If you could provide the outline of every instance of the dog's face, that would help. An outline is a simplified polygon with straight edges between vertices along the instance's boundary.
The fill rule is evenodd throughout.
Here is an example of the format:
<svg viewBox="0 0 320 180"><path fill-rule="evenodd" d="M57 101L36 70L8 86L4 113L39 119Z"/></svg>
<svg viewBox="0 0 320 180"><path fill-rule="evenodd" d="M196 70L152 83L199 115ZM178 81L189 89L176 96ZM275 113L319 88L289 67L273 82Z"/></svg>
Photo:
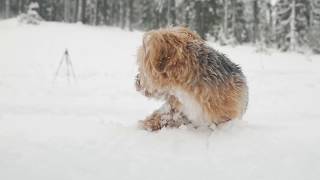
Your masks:
<svg viewBox="0 0 320 180"><path fill-rule="evenodd" d="M186 28L178 27L165 29L155 30L145 33L143 40L143 45L139 48L138 53L138 57L137 61L139 68L140 78L140 82L145 88L150 90L157 89L158 91L162 89L167 89L174 83L179 80L184 80L180 78L187 76L186 75L192 68L192 59L194 59L193 54L189 52L188 47L189 43L202 42L204 41L195 33L191 31Z"/></svg>

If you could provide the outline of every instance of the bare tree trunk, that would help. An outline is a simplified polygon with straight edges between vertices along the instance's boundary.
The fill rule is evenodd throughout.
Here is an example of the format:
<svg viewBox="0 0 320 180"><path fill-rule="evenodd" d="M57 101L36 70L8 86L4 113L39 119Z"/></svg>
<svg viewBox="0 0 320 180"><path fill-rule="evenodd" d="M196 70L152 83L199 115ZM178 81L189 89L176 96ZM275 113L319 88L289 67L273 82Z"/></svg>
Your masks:
<svg viewBox="0 0 320 180"><path fill-rule="evenodd" d="M173 27L176 23L176 17L175 8L176 10L175 4L175 0L167 0L170 1L166 4L168 4L168 19L167 17L168 21L168 25L173 25Z"/></svg>
<svg viewBox="0 0 320 180"><path fill-rule="evenodd" d="M108 7L107 0L103 0L103 9L102 13L103 17L103 24L107 25L108 24L107 21L107 15Z"/></svg>
<svg viewBox="0 0 320 180"><path fill-rule="evenodd" d="M265 5L267 9L266 12L267 21L266 26L268 27L266 27L268 31L267 33L267 37L266 37L265 41L267 45L267 46L271 46L270 45L272 41L271 37L272 37L273 30L273 26L272 7L270 3L271 2L269 2Z"/></svg>
<svg viewBox="0 0 320 180"><path fill-rule="evenodd" d="M79 7L79 0L75 0L75 7L74 20L76 23L78 21L78 17Z"/></svg>
<svg viewBox="0 0 320 180"><path fill-rule="evenodd" d="M128 0L128 8L127 8L128 10L127 15L128 13L128 17L127 19L129 31L132 31L133 30L132 26L133 16L133 0Z"/></svg>
<svg viewBox="0 0 320 180"><path fill-rule="evenodd" d="M255 44L258 38L259 26L259 17L258 19L259 15L258 2L259 1L255 0L253 2L253 19L254 17L253 24L253 41Z"/></svg>
<svg viewBox="0 0 320 180"><path fill-rule="evenodd" d="M6 18L10 18L10 0L5 0L5 16Z"/></svg>
<svg viewBox="0 0 320 180"><path fill-rule="evenodd" d="M236 4L237 6L236 0L231 0L232 16L232 21L231 19L232 27L232 31L233 43L235 43L235 39L234 39L236 36L236 14L237 16L236 11L237 10L236 7L237 9Z"/></svg>
<svg viewBox="0 0 320 180"><path fill-rule="evenodd" d="M229 14L228 9L228 1L230 0L224 0L224 23L223 25L224 37L225 35L224 39L228 39L228 18Z"/></svg>
<svg viewBox="0 0 320 180"><path fill-rule="evenodd" d="M99 8L100 2L101 1L97 0L96 0L95 4L96 2L95 7L95 25L99 25L100 22L99 17Z"/></svg>
<svg viewBox="0 0 320 180"><path fill-rule="evenodd" d="M110 25L115 25L116 24L115 19L115 8L116 10L115 2L111 2L110 13Z"/></svg>
<svg viewBox="0 0 320 180"><path fill-rule="evenodd" d="M310 1L310 5L309 18L310 16L309 21L309 25L311 29L313 25L313 17L314 19L313 15L314 7L314 3L313 5L314 1L312 0Z"/></svg>
<svg viewBox="0 0 320 180"><path fill-rule="evenodd" d="M65 22L69 22L70 20L70 13L69 15L70 9L70 1L68 0L64 0L64 20Z"/></svg>
<svg viewBox="0 0 320 180"><path fill-rule="evenodd" d="M111 12L112 20L112 25L121 27L121 1L113 1L112 4Z"/></svg>
<svg viewBox="0 0 320 180"><path fill-rule="evenodd" d="M194 24L195 29L204 40L206 37L206 32L204 31L203 16L203 2L199 1L196 1L194 6L195 10L195 26Z"/></svg>
<svg viewBox="0 0 320 180"><path fill-rule="evenodd" d="M77 22L81 22L82 20L82 1L84 0L78 0L78 6L77 10L78 8L77 15Z"/></svg>
<svg viewBox="0 0 320 180"><path fill-rule="evenodd" d="M153 10L154 15L155 15L154 19L154 23L152 23L152 25L148 27L150 29L155 28L159 28L161 25L161 21L160 23L161 19L159 10L155 9L156 10Z"/></svg>
<svg viewBox="0 0 320 180"><path fill-rule="evenodd" d="M190 22L190 11L189 13L190 7L189 8L190 4L191 3L187 2L186 11L185 9L184 16L184 23L189 26Z"/></svg>
<svg viewBox="0 0 320 180"><path fill-rule="evenodd" d="M22 0L18 0L17 3L18 14L21 14L23 12L21 10Z"/></svg>
<svg viewBox="0 0 320 180"><path fill-rule="evenodd" d="M296 46L296 36L295 34L296 28L295 29L296 24L296 0L292 0L291 7L290 24L290 50L293 51L295 50Z"/></svg>
<svg viewBox="0 0 320 180"><path fill-rule="evenodd" d="M86 23L86 2L87 4L86 0L82 0L81 7L82 5L81 10L81 19L82 23Z"/></svg>
<svg viewBox="0 0 320 180"><path fill-rule="evenodd" d="M120 26L123 30L125 28L126 22L126 1L124 0L120 0L120 8L119 6L120 10Z"/></svg>
<svg viewBox="0 0 320 180"><path fill-rule="evenodd" d="M272 20L272 27L271 31L273 39L272 37L272 41L276 41L276 36L277 32L276 31L277 25L277 21L278 13L277 9L274 8L276 7L272 7L272 16L271 14Z"/></svg>
<svg viewBox="0 0 320 180"><path fill-rule="evenodd" d="M4 12L3 7L4 7L3 2L4 4L3 0L0 0L0 19L2 19L3 15L4 17L3 12Z"/></svg>

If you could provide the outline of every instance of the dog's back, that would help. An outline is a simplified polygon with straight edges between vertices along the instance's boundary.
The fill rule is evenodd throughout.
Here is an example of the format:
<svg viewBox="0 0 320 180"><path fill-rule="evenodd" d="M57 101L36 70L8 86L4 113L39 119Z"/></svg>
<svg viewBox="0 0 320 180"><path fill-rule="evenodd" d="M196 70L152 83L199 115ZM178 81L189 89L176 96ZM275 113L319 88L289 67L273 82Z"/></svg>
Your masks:
<svg viewBox="0 0 320 180"><path fill-rule="evenodd" d="M195 89L197 89L196 85L204 88L207 94L194 94L198 96L198 100L202 100L204 104L208 104L206 108L210 114L212 114L213 121L217 123L226 121L237 118L241 118L246 110L248 102L248 89L247 85L246 78L242 72L240 66L234 63L228 58L223 54L210 47L205 42L200 45L193 46L191 43L189 49L193 49L190 51L197 52L196 57L198 62L199 68L199 80L195 84Z"/></svg>

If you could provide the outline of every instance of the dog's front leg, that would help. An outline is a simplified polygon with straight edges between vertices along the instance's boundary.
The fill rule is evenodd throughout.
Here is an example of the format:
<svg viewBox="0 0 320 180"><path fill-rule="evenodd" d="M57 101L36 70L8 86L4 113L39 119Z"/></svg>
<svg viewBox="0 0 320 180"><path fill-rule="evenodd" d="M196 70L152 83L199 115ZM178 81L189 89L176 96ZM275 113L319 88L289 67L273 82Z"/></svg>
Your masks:
<svg viewBox="0 0 320 180"><path fill-rule="evenodd" d="M144 129L148 130L149 131L153 131L160 130L163 126L164 128L162 121L161 123L162 119L162 115L164 114L159 111L161 110L157 110L154 112L144 120L142 121L140 121L140 126Z"/></svg>
<svg viewBox="0 0 320 180"><path fill-rule="evenodd" d="M150 131L154 131L159 130L164 127L177 128L184 124L189 124L190 122L186 116L180 111L180 107L181 105L179 101L173 96L170 96L167 100L167 102L159 109L154 112L143 121L141 123L142 128L143 128Z"/></svg>

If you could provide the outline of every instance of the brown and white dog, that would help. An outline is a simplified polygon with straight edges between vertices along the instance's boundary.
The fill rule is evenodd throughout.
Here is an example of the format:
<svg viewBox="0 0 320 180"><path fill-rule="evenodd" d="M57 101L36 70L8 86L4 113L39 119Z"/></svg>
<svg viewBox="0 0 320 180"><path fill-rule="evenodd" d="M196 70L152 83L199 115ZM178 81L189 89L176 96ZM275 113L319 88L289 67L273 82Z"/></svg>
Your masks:
<svg viewBox="0 0 320 180"><path fill-rule="evenodd" d="M152 131L161 129L163 127L178 127L183 124L191 123L195 126L206 126L217 125L235 119L240 119L246 110L248 102L248 89L245 76L243 74L240 67L232 62L224 55L209 47L206 43L198 34L183 27L168 28L150 31L146 33L143 38L143 45L139 48L137 61L138 67L138 74L136 78L136 90L148 97L162 99L166 102L162 107L154 112L142 122L142 127Z"/></svg>

